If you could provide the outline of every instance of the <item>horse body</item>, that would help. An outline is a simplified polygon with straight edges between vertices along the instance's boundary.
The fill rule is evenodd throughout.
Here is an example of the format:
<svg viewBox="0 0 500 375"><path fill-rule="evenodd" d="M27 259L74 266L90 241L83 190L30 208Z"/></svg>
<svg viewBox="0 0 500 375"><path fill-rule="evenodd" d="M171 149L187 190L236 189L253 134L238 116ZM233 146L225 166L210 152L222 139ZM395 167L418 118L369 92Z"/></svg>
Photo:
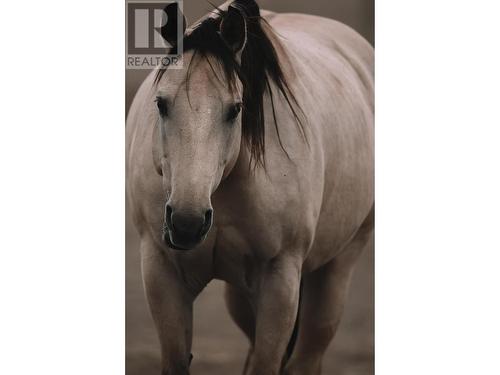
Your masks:
<svg viewBox="0 0 500 375"><path fill-rule="evenodd" d="M300 133L293 115L272 84L271 91L279 129L279 138L273 123L271 96L268 91L264 97L265 123L265 167L249 168L251 152L242 144L229 174L223 176L210 197L214 215L214 223L205 240L193 250L185 252L168 249L162 239L161 230L165 216L165 189L155 161L158 132L154 125L158 116L153 103L156 93L153 74L146 79L139 90L129 113L127 127L127 188L133 216L141 238L142 265L148 299L159 332L162 349L163 370L165 374L188 374L191 339L192 301L210 280L217 278L228 282L227 301L231 315L250 340L251 348L245 371L250 374L275 374L282 370L288 374L309 374L320 372L321 358L338 325L352 268L373 228L373 49L367 42L346 26L331 20L307 15L262 13L276 32L283 48L278 50L279 58L286 62L285 73L305 115L304 136ZM283 368L282 359L300 308L296 348ZM298 304L300 279L304 282L302 302ZM200 98L211 93L196 92ZM177 324L182 330L172 329Z"/></svg>

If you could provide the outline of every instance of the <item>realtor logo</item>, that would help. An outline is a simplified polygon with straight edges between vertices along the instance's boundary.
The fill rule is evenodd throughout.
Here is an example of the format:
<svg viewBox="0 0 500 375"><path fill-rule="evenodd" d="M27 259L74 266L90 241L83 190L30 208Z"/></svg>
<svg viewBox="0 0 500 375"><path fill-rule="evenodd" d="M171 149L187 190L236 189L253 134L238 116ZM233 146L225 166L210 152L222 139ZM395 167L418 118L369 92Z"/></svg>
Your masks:
<svg viewBox="0 0 500 375"><path fill-rule="evenodd" d="M130 0L126 2L127 20L127 41L126 45L127 49L126 64L126 69L153 69L159 66L162 68L178 68L182 67L182 49L184 18L182 11L182 0L162 1L152 1L146 2ZM168 40L164 39L167 32L169 36Z"/></svg>

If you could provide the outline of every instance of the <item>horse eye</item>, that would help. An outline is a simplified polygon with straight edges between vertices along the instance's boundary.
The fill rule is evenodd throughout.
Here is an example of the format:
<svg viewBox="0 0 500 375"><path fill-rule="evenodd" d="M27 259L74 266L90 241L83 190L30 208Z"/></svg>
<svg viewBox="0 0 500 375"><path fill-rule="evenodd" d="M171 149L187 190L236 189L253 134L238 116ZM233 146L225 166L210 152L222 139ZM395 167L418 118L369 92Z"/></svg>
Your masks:
<svg viewBox="0 0 500 375"><path fill-rule="evenodd" d="M168 108L167 103L165 99L160 97L156 97L155 101L157 105L159 112L162 117L164 117L168 115Z"/></svg>
<svg viewBox="0 0 500 375"><path fill-rule="evenodd" d="M240 103L236 103L229 108L229 110L227 114L227 121L234 121L240 112L242 107L242 104Z"/></svg>

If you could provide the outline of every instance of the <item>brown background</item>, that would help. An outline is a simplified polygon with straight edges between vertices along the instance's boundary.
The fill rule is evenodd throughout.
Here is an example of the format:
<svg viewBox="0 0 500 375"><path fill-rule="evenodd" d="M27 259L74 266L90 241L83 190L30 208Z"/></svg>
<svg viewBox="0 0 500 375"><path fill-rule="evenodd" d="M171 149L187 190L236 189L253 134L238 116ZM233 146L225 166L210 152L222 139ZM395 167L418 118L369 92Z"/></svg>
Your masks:
<svg viewBox="0 0 500 375"><path fill-rule="evenodd" d="M347 375L369 375L374 373L374 266L373 243L370 244L360 259L355 272L345 313L337 334L324 359L324 374ZM194 332L192 373L208 375L235 375L241 372L248 345L243 335L231 321L226 311L222 295L223 282L213 281L205 290L197 300L195 306L195 325ZM137 235L127 215L126 233L126 375L159 375L159 344L145 301L141 282ZM262 8L283 12L301 12L329 17L343 22L354 28L373 44L374 38L374 0L314 0L308 1L286 0L262 0L258 2ZM148 72L126 70L126 108L127 112L138 86ZM199 1L184 0L184 11L189 23L195 20L211 9L209 3L203 0ZM220 4L224 1L213 1L214 4Z"/></svg>

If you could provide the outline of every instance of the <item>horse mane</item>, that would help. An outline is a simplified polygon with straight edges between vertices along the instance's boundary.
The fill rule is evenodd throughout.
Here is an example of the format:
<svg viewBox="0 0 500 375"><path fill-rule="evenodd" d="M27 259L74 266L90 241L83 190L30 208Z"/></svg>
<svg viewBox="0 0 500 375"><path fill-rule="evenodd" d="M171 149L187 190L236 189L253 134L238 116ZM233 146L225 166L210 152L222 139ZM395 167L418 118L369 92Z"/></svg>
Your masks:
<svg viewBox="0 0 500 375"><path fill-rule="evenodd" d="M221 23L228 11L215 7L216 16L205 19L183 38L183 52L194 51L187 73L186 85L188 85L193 62L197 56L205 59L215 73L209 57L213 57L220 65L231 90L235 88L236 80L238 77L243 84L242 104L242 134L244 142L251 152L250 164L261 165L265 168L265 128L264 95L267 88L270 98L274 123L280 146L288 158L290 158L281 141L275 107L275 101L271 87L271 81L275 85L289 107L304 138L305 134L302 123L297 111L302 111L289 85L276 49L268 35L274 33L267 21L261 17L258 4L253 0L236 0L231 4L235 4L245 17L247 28L247 38L245 46L241 53L241 65L237 60L235 55L221 38L219 31ZM154 83L158 83L167 69L162 68L157 70ZM173 46L171 53L176 53L177 46ZM267 30L263 29L263 24L268 25ZM276 37L274 43L278 43Z"/></svg>

